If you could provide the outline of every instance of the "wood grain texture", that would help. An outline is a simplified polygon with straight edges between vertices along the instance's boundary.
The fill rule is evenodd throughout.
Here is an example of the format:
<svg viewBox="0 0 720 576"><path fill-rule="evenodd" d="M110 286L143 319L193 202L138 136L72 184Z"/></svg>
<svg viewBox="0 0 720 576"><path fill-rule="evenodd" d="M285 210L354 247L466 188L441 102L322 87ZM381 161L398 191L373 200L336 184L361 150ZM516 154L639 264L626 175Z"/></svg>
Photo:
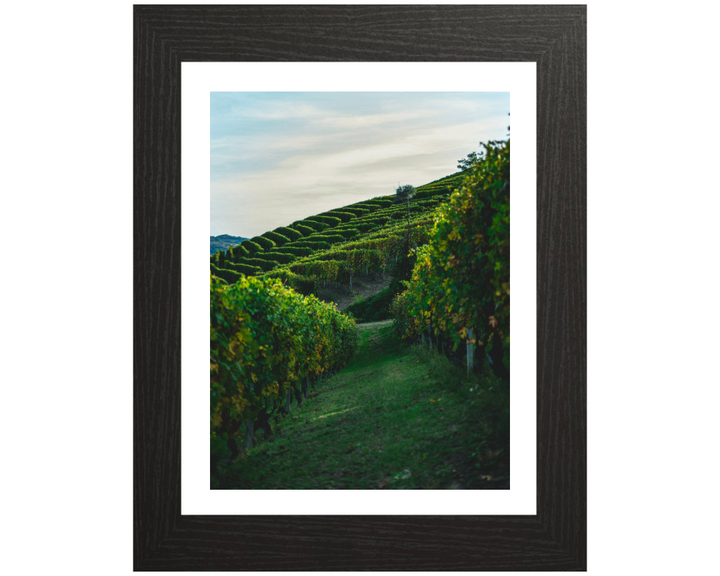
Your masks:
<svg viewBox="0 0 720 576"><path fill-rule="evenodd" d="M586 7L579 6L354 6L134 6L134 570L586 570ZM180 515L180 64L189 61L531 61L537 63L538 143L537 147L538 191L537 236L538 372L538 514L534 516L263 516L184 516Z"/></svg>

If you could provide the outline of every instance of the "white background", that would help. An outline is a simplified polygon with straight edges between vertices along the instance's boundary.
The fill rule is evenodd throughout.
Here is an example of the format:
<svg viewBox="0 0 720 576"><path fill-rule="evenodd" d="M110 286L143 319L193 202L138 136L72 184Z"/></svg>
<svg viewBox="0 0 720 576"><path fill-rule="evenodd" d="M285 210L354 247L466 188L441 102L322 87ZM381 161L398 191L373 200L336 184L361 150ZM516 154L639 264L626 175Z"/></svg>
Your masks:
<svg viewBox="0 0 720 576"><path fill-rule="evenodd" d="M182 480L182 514L338 514L411 515L536 514L536 101L535 63L526 63L306 63L193 63L182 64L182 247ZM415 491L325 490L304 491L299 499L296 491L269 491L210 490L208 466L210 455L206 424L209 410L207 363L209 347L207 271L210 215L210 93L234 91L377 91L395 92L432 91L438 86L449 92L509 92L512 122L511 275L513 285L511 419L511 490L464 491L444 490Z"/></svg>
<svg viewBox="0 0 720 576"><path fill-rule="evenodd" d="M10 574L129 574L132 564L132 2L116 2L12 3L3 12L2 171L3 206L0 225L5 274L1 286L3 348L1 417L3 446L3 570ZM710 3L653 4L630 0L589 2L589 149L589 468L589 573L594 574L707 574L716 569L717 532L712 521L718 512L717 481L718 331L717 224L720 207L716 169L719 133L716 29Z"/></svg>

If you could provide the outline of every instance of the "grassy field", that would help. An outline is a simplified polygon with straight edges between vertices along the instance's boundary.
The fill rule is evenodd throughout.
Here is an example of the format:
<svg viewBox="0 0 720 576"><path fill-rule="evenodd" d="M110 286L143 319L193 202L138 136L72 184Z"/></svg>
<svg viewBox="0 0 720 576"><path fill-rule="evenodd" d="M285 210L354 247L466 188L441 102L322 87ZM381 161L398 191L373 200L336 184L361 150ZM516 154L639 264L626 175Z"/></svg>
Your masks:
<svg viewBox="0 0 720 576"><path fill-rule="evenodd" d="M360 345L357 354L346 368L313 391L300 407L294 405L290 416L280 420L269 437L258 434L256 446L233 462L225 462L220 469L220 476L212 481L212 488L230 489L509 489L509 388L486 369L468 379L463 368L452 365L445 357L433 351L405 345L393 333L391 321L359 325Z"/></svg>

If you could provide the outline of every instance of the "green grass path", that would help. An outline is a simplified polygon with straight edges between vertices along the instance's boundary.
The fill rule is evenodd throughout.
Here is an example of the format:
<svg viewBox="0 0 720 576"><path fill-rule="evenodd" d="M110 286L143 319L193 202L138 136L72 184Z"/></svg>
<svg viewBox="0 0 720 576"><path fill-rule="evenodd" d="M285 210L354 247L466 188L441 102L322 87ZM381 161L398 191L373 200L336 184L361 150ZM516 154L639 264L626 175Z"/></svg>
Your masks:
<svg viewBox="0 0 720 576"><path fill-rule="evenodd" d="M360 343L357 354L346 368L313 391L300 407L293 405L291 415L280 420L268 439L259 434L256 446L233 463L225 466L213 487L228 489L423 489L509 488L509 389L487 371L468 379L462 370L437 353L400 343L393 334L391 321L359 325Z"/></svg>

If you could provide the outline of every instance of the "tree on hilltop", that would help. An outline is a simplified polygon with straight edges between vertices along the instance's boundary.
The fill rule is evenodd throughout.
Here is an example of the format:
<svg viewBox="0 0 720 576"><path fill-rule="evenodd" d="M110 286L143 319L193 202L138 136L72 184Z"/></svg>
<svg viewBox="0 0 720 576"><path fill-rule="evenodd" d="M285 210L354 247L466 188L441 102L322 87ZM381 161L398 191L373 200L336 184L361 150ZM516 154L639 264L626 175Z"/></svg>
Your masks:
<svg viewBox="0 0 720 576"><path fill-rule="evenodd" d="M457 168L464 172L476 166L485 160L485 150L481 150L480 152L474 151L468 154L465 158L458 160ZM510 126L507 127L508 132L507 136L510 137ZM480 146L484 147L485 145L480 141ZM507 114L510 116L510 113Z"/></svg>
<svg viewBox="0 0 720 576"><path fill-rule="evenodd" d="M416 193L416 189L411 185L407 184L400 187L399 185L395 192L396 194L395 202L398 203L402 202L406 202L407 206L407 210L408 228L409 230L409 200L414 197Z"/></svg>
<svg viewBox="0 0 720 576"><path fill-rule="evenodd" d="M467 171L482 160L482 154L474 151L467 155L467 157L462 159L458 160L457 168L463 171Z"/></svg>

